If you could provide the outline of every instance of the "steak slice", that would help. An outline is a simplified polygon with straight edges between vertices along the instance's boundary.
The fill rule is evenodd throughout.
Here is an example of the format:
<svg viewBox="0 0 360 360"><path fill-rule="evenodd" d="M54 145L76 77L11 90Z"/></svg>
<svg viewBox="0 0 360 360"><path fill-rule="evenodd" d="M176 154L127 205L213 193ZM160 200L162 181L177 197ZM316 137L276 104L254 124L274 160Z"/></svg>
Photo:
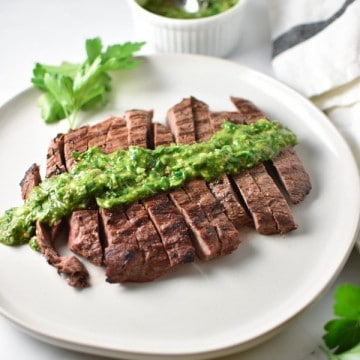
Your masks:
<svg viewBox="0 0 360 360"><path fill-rule="evenodd" d="M180 188L172 191L168 194L183 216L192 233L192 235L197 256L202 260L208 261L221 255L221 245L215 226L210 223L204 212L198 204L193 202L184 190Z"/></svg>
<svg viewBox="0 0 360 360"><path fill-rule="evenodd" d="M281 152L278 156L267 163L272 164L277 176L288 195L292 203L296 204L302 201L311 190L312 187L310 178L295 150L292 148L287 148ZM267 116L251 102L247 100L239 98L231 97L233 103L241 114L245 117L248 124L256 121L261 118L267 119Z"/></svg>
<svg viewBox="0 0 360 360"><path fill-rule="evenodd" d="M107 243L105 250L105 263L106 267L107 281L112 282L138 281L140 282L153 280L164 274L170 268L170 263L159 236L144 206L139 201L128 206L114 209L107 210L101 209L101 214L102 222ZM141 145L146 142L147 129L150 127L152 112L140 111L133 110L125 113L125 120L119 119L110 128L108 136L111 141L111 147L114 151L117 148L128 148L129 143ZM140 138L145 136L145 142ZM116 221L116 226L114 226L114 218ZM107 151L110 149L106 147Z"/></svg>
<svg viewBox="0 0 360 360"><path fill-rule="evenodd" d="M118 117L113 118L106 137L106 143L104 149L103 148L104 153L108 154L113 152L119 149L128 147L128 133L126 121L122 118Z"/></svg>
<svg viewBox="0 0 360 360"><path fill-rule="evenodd" d="M147 148L148 146L148 141L151 124L153 115L153 111L137 110L129 110L131 111L126 111L125 116L128 132L128 146L137 146Z"/></svg>
<svg viewBox="0 0 360 360"><path fill-rule="evenodd" d="M152 130L153 138L153 142L152 147L154 148L161 145L165 146L169 146L170 144L175 143L173 136L169 128L160 123L154 122L152 125L153 129Z"/></svg>
<svg viewBox="0 0 360 360"><path fill-rule="evenodd" d="M178 209L169 198L167 194L163 193L159 193L143 202L151 218L161 237L165 249L168 255L171 267L181 263L186 263L194 261L195 257L195 250L192 243L188 227L182 215ZM174 142L171 132L164 126L158 123L154 123L152 127L153 141L154 147L162 145L166 146Z"/></svg>
<svg viewBox="0 0 360 360"><path fill-rule="evenodd" d="M100 266L103 261L103 252L99 229L99 219L97 207L92 204L90 204L93 200L89 199L89 206L90 208L73 211L68 222L69 227L68 240L69 249L74 253L85 258L95 265ZM76 162L72 155L74 151L81 153L85 152L90 146L97 146L103 148L106 137L106 133L111 123L111 119L92 126L86 126L70 132L64 135L64 161L69 172Z"/></svg>
<svg viewBox="0 0 360 360"><path fill-rule="evenodd" d="M88 149L88 136L87 138L89 126L84 126L75 130L72 130L64 135L64 153L65 165L68 172L75 165L76 161L72 155L74 151L81 153Z"/></svg>
<svg viewBox="0 0 360 360"><path fill-rule="evenodd" d="M96 146L100 148L105 153L106 143L109 131L112 125L115 120L115 118L111 117L107 119L88 128L87 139L87 148L91 148Z"/></svg>
<svg viewBox="0 0 360 360"><path fill-rule="evenodd" d="M239 233L225 214L225 210L221 204L216 199L203 180L193 180L185 184L183 188L189 197L191 201L199 205L204 212L210 224L215 228L220 244L220 251L219 255L229 254L238 247L240 240ZM188 99L184 99L168 111L167 120L174 135L177 144L185 140L196 140L195 131L195 126L192 105L192 98ZM189 129L193 129L192 135Z"/></svg>
<svg viewBox="0 0 360 360"><path fill-rule="evenodd" d="M139 202L131 205L126 208L126 213L130 222L135 228L135 233L139 247L143 254L144 258L144 264L141 270L142 277L147 279L149 281L153 280L165 274L170 267L169 259L159 236L154 225L151 220L144 206Z"/></svg>
<svg viewBox="0 0 360 360"><path fill-rule="evenodd" d="M297 226L288 204L284 197L272 178L267 171L264 164L258 164L250 169L244 170L240 173L231 177L232 180L237 187L254 221L255 228L259 233L267 235L277 233L284 234L297 228ZM228 120L237 123L239 120L239 116L233 116L228 112ZM240 117L240 123L243 123Z"/></svg>
<svg viewBox="0 0 360 360"><path fill-rule="evenodd" d="M193 118L192 109L191 98L185 98L179 103L170 108L167 115L167 122L174 137L175 137L176 143L181 144L190 144L196 142L195 134L195 130L193 121L188 121Z"/></svg>
<svg viewBox="0 0 360 360"><path fill-rule="evenodd" d="M74 256L60 256L54 247L52 229L48 227L48 226L37 221L36 224L36 237L41 253L45 257L49 264L53 266L57 269L59 274L63 274L67 278L69 285L78 288L82 288L88 286L88 272L82 263ZM21 191L24 201L34 187L40 184L41 180L39 165L33 164L26 173L20 184L21 186Z"/></svg>
<svg viewBox="0 0 360 360"><path fill-rule="evenodd" d="M47 153L46 162L46 176L47 178L66 172L66 168L64 158L64 134L58 134L50 143Z"/></svg>
<svg viewBox="0 0 360 360"><path fill-rule="evenodd" d="M169 256L164 245L167 241L164 237L161 227L156 228L156 224L160 219L156 218L157 212L152 210L152 214L156 221L152 221L150 214L146 210L147 206L154 210L154 201L151 200L147 205L148 199L144 201L129 205L126 210L130 221L137 227L137 237L140 249L144 250L146 262L153 272L160 275L168 270L171 264ZM153 111L135 110L125 112L125 118L128 130L128 144L147 148L152 121ZM176 261L173 265L177 263Z"/></svg>
<svg viewBox="0 0 360 360"><path fill-rule="evenodd" d="M38 164L34 163L30 167L26 172L23 178L20 183L21 191L21 195L23 200L27 200L26 199L34 187L40 184L41 182L40 168Z"/></svg>
<svg viewBox="0 0 360 360"><path fill-rule="evenodd" d="M110 283L121 283L130 281L135 282L147 281L152 280L152 276L144 271L145 258L143 253L139 246L136 235L136 228L130 221L123 207L117 207L112 209L100 209L100 217L105 239L104 261L107 280ZM122 118L114 118L109 128L106 138L106 145L104 149L104 153L110 153L121 148L126 149L128 146L128 131L126 121Z"/></svg>
<svg viewBox="0 0 360 360"><path fill-rule="evenodd" d="M48 263L56 268L59 274L64 276L67 280L69 285L76 288L83 288L88 286L88 280L89 276L88 272L82 263L74 256L60 256L54 247L51 234L51 229L38 221L36 223L36 231L37 241L39 245L42 255L47 259Z"/></svg>
<svg viewBox="0 0 360 360"><path fill-rule="evenodd" d="M84 209L86 210L78 210L73 212L69 221L69 228L68 245L71 251L87 259L95 265L100 266L102 265L103 257L103 253L99 231L99 227L98 210Z"/></svg>
<svg viewBox="0 0 360 360"><path fill-rule="evenodd" d="M105 238L107 245L105 249L106 280L110 283L122 283L128 281L149 281L147 274L143 271L144 263L144 259L143 254L140 250L136 237L136 228L128 219L122 206L111 209L100 209L100 214Z"/></svg>
<svg viewBox="0 0 360 360"><path fill-rule="evenodd" d="M215 227L211 225L204 212L198 204L193 202L183 188L179 188L170 192L168 195L169 197L182 215L185 222L190 230L196 253L199 258L206 261L219 256L221 251L220 242ZM168 145L174 142L174 138L169 128L163 125L155 123L154 126L154 142L157 146L162 145Z"/></svg>
<svg viewBox="0 0 360 360"><path fill-rule="evenodd" d="M222 205L228 218L234 225L238 229L243 226L251 223L252 221L246 210L242 205L240 200L233 189L228 176L224 175L218 179L207 184L218 203ZM207 141L210 139L214 132L220 130L221 124L219 120L212 118L208 105L201 101L193 97L191 99L192 104L195 130L196 140L199 142Z"/></svg>

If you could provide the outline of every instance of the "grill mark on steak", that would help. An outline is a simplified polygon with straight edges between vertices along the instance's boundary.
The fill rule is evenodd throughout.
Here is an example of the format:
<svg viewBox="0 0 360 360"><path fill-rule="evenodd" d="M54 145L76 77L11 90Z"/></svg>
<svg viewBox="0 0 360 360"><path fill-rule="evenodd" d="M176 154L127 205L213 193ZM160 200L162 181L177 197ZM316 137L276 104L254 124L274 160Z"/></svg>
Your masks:
<svg viewBox="0 0 360 360"><path fill-rule="evenodd" d="M64 157L64 134L58 134L50 143L47 153L46 160L46 177L48 178L66 172L66 169Z"/></svg>
<svg viewBox="0 0 360 360"><path fill-rule="evenodd" d="M239 233L229 219L226 217L224 208L216 199L203 180L193 180L185 184L183 188L192 202L196 203L204 211L205 215L208 219L210 225L214 227L219 242L220 251L219 255L224 255L232 252L239 245L240 241ZM168 115L167 120L174 135L176 143L180 143L185 139L192 139L196 140L192 98L188 99L184 99L168 111ZM193 129L193 134L189 133L189 129ZM180 122L181 127L177 126Z"/></svg>
<svg viewBox="0 0 360 360"><path fill-rule="evenodd" d="M309 175L305 169L301 161L293 147L285 149L277 156L269 162L275 170L274 174L281 184L287 193L292 203L296 204L302 201L311 190L312 187ZM240 113L246 118L246 122L249 123L256 122L258 119L263 118L268 119L268 117L250 101L241 98L231 97L231 100Z"/></svg>
<svg viewBox="0 0 360 360"><path fill-rule="evenodd" d="M237 229L252 222L251 219L239 198L234 191L227 175L224 175L218 179L207 184L215 198L218 203L222 205L221 211L224 212ZM192 104L195 129L196 140L200 142L207 141L210 139L214 132L220 130L221 126L220 120L216 118L212 118L208 105L201 101L193 97L191 99Z"/></svg>
<svg viewBox="0 0 360 360"><path fill-rule="evenodd" d="M284 234L297 228L297 225L287 202L271 176L267 172L264 164L260 164L231 177L233 182L237 187L247 207L253 218L255 228L259 233L267 235L278 233ZM238 116L233 117L228 112L228 119L233 122L237 122L239 118Z"/></svg>

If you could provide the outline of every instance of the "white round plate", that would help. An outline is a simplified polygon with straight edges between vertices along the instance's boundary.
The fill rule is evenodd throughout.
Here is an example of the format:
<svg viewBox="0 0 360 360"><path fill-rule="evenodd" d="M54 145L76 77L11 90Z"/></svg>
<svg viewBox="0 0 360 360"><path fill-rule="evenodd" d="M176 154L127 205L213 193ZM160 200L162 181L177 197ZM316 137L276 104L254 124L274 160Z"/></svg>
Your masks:
<svg viewBox="0 0 360 360"><path fill-rule="evenodd" d="M101 355L132 359L186 358L197 359L209 358L243 350L267 338L319 297L329 286L343 266L355 242L359 219L359 179L355 163L347 145L328 119L308 101L277 81L248 68L225 60L195 55L156 55L142 58L140 66L134 70L121 72L114 77L112 101L103 112L82 120L94 122L112 115L122 115L126 109L154 109L156 121L164 121L166 110L184 98L192 95L208 103L212 110L235 110L228 96L246 97L252 101L273 118L290 127L298 136L300 142L296 148L312 179L313 188L306 200L292 209L300 228L285 236L261 236L252 231L244 233L244 243L231 255L206 263L198 261L180 267L153 283L119 285L106 283L104 270L89 266L92 284L90 288L80 291L71 288L41 256L26 246L16 248L0 245L0 312L36 338L64 347ZM51 126L43 124L36 104L39 93L31 88L23 92L0 109L0 162L2 169L0 180L0 213L11 207L21 204L19 183L28 167L34 162L44 164L48 143L59 131L66 131L66 122Z"/></svg>

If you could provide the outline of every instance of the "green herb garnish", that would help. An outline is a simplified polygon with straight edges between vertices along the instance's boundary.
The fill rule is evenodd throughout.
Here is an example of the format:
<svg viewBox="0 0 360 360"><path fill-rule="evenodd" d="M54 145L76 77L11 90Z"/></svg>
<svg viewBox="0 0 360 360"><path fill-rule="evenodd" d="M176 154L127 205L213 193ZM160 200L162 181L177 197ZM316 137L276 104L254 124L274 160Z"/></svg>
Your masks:
<svg viewBox="0 0 360 360"><path fill-rule="evenodd" d="M324 327L326 332L323 338L328 349L324 349L330 360L351 360L360 359L360 287L348 284L344 284L336 289L335 296L334 314L339 317L329 321Z"/></svg>
<svg viewBox="0 0 360 360"><path fill-rule="evenodd" d="M159 192L171 190L183 186L185 182L198 178L211 181L225 174L234 174L274 157L282 150L297 143L297 139L294 133L274 121L261 119L251 125L239 125L224 121L221 130L214 134L210 140L201 143L185 144L175 144L148 149L131 145L128 150L120 149L106 155L96 146L80 154L74 154L78 162L69 171L45 179L37 186L32 189L23 206L9 209L0 218L0 242L9 245L17 245L28 243L35 234L35 221L52 225L76 209L86 208L90 200L95 200L100 207L107 208L129 204L146 198Z"/></svg>
<svg viewBox="0 0 360 360"><path fill-rule="evenodd" d="M103 52L103 45L100 38L86 39L86 50L87 58L83 63L79 64L70 63L65 61L61 65L57 66L46 65L38 63L34 67L32 81L33 85L44 92L39 99L39 104L42 117L46 123L52 123L57 122L66 118L68 120L70 129L74 128L77 115L80 110L94 110L105 105L108 100L108 95L111 89L111 78L109 74L110 71L131 69L139 64L135 59L133 54L141 49L144 44L143 42L117 44L109 46Z"/></svg>

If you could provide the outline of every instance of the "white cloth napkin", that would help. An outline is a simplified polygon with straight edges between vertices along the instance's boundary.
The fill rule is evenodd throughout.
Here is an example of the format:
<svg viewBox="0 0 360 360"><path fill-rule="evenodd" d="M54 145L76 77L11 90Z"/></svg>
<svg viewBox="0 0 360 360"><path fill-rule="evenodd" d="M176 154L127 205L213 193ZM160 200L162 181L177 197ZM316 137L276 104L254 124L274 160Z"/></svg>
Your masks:
<svg viewBox="0 0 360 360"><path fill-rule="evenodd" d="M310 99L324 111L335 107L352 105L360 101L360 0L267 0L272 30L273 57L272 62L274 73L278 78Z"/></svg>

